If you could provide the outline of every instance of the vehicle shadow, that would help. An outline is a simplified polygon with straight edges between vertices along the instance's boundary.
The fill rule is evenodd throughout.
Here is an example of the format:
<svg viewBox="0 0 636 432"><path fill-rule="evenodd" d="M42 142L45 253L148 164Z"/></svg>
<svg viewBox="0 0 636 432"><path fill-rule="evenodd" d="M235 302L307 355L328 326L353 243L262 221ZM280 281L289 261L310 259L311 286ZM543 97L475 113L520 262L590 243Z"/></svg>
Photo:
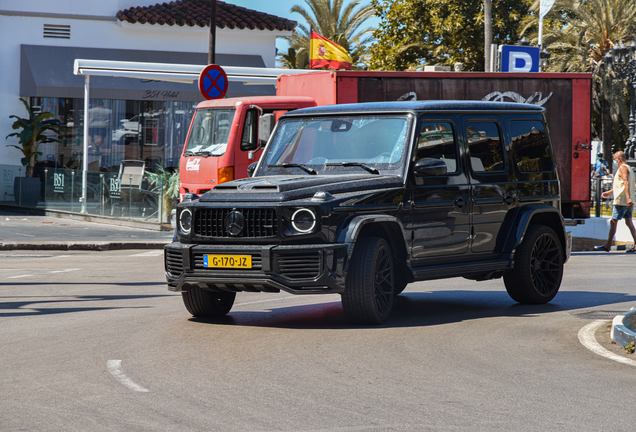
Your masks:
<svg viewBox="0 0 636 432"><path fill-rule="evenodd" d="M417 292L406 292L396 298L391 316L388 322L374 328L390 328L431 326L492 317L537 317L543 314L599 307L636 301L636 295L624 293L591 292L577 291L560 292L551 303L540 305L523 305L513 302L505 291L457 291ZM216 319L189 318L191 322L221 325L249 326L294 329L344 329L366 327L350 324L345 316L339 301L317 304L272 308L266 311L230 311L228 316Z"/></svg>
<svg viewBox="0 0 636 432"><path fill-rule="evenodd" d="M15 296L7 297L9 296L0 297L0 319L7 317L16 317L39 316L92 311L96 311L120 309L144 309L151 306L130 306L128 302L131 300L165 297L170 295L161 294L163 295L147 295L79 296L50 296L55 299L43 299L42 296L29 296L23 297ZM119 300L127 301L121 306L89 306L85 304L90 302L113 301ZM20 300L12 301L5 300L14 298L20 298Z"/></svg>

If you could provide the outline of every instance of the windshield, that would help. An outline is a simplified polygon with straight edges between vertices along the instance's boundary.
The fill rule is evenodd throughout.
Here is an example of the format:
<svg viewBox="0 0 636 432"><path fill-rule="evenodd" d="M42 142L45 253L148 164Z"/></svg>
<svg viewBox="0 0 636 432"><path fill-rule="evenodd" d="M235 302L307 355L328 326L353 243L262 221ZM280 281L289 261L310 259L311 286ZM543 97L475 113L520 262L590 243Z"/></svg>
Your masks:
<svg viewBox="0 0 636 432"><path fill-rule="evenodd" d="M263 168L276 167L288 168L299 165L308 166L316 170L332 170L338 166L346 166L352 169L397 169L401 165L406 146L408 126L408 117L359 115L355 116L325 117L289 119L282 120L272 141L269 145Z"/></svg>
<svg viewBox="0 0 636 432"><path fill-rule="evenodd" d="M215 156L223 155L226 151L231 123L235 112L235 108L223 108L219 109L198 109L195 116L184 154L186 156L198 155Z"/></svg>

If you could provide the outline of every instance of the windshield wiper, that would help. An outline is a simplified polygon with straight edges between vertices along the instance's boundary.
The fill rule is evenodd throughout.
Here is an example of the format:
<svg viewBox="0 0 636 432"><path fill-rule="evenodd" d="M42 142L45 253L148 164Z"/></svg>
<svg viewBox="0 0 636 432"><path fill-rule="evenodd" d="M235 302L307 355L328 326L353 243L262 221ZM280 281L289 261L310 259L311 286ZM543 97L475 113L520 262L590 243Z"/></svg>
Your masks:
<svg viewBox="0 0 636 432"><path fill-rule="evenodd" d="M338 163L328 163L325 165L330 166L359 166L371 173L376 174L380 174L379 170L373 167L368 166L364 163L354 162L343 162L345 161Z"/></svg>
<svg viewBox="0 0 636 432"><path fill-rule="evenodd" d="M314 175L316 175L316 171L313 169L302 164L288 163L284 163L280 164L268 165L270 167L281 167L286 168L297 167L302 169L308 173Z"/></svg>
<svg viewBox="0 0 636 432"><path fill-rule="evenodd" d="M194 155L197 156L209 157L211 154L211 152L209 151L197 151L199 152L195 152Z"/></svg>
<svg viewBox="0 0 636 432"><path fill-rule="evenodd" d="M184 156L193 156L194 154L194 153L190 151L186 151L184 154Z"/></svg>

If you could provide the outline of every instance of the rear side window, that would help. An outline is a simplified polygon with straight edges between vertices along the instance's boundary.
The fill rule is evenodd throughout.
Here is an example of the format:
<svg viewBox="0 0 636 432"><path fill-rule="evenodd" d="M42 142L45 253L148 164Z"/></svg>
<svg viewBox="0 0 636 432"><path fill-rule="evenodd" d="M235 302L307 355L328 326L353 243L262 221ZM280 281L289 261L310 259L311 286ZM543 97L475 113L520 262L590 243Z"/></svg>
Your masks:
<svg viewBox="0 0 636 432"><path fill-rule="evenodd" d="M549 172L553 170L553 164L546 132L543 123L537 120L516 120L509 122L509 130L511 135L513 156L518 168L521 173Z"/></svg>
<svg viewBox="0 0 636 432"><path fill-rule="evenodd" d="M505 156L504 145L497 122L487 121L471 121L466 123L466 131L472 170L477 174L481 173L500 172L505 171Z"/></svg>
<svg viewBox="0 0 636 432"><path fill-rule="evenodd" d="M447 174L453 174L458 172L458 156L457 145L452 123L447 122L423 121L420 126L415 161L426 158L431 158L443 160L446 164L447 168Z"/></svg>

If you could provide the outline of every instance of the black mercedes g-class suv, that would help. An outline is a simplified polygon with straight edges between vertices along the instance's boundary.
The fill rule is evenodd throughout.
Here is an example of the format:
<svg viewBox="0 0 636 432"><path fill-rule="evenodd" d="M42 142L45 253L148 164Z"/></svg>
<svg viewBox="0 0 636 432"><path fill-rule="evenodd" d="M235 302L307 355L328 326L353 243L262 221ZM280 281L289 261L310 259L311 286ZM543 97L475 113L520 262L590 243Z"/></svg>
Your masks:
<svg viewBox="0 0 636 432"><path fill-rule="evenodd" d="M420 102L389 102L327 106L297 110L281 116L251 177L222 184L200 197L189 193L177 207L177 227L174 242L165 247L165 266L169 290L182 293L184 305L196 317L223 316L230 311L237 292L340 293L345 316L353 323L380 324L389 318L395 297L411 282L460 276L478 281L502 277L509 295L517 302L538 304L550 301L557 293L571 248L571 238L566 234L560 210L559 181L542 107L526 104L458 101L428 101Z"/></svg>

